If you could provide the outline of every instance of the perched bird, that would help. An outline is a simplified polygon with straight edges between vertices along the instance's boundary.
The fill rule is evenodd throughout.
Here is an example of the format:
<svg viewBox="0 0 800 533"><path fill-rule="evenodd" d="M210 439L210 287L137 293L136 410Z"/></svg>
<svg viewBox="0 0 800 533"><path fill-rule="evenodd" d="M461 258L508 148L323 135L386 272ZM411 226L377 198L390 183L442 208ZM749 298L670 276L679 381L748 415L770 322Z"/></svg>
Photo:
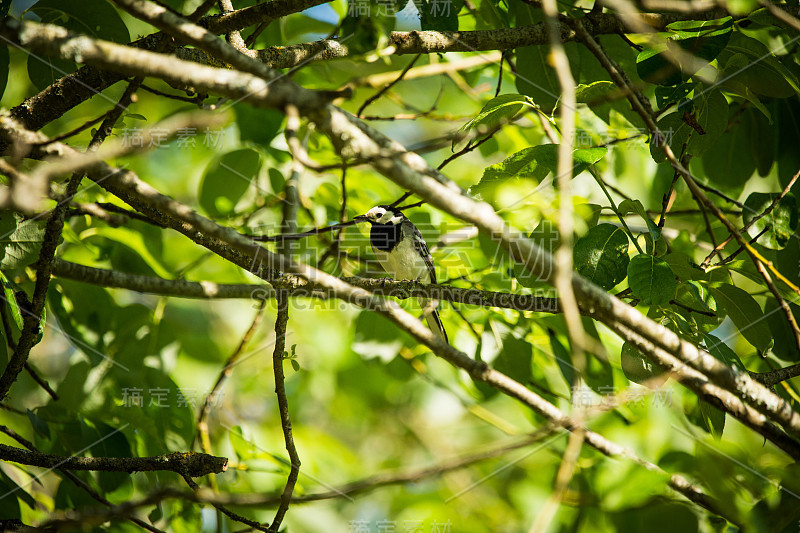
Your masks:
<svg viewBox="0 0 800 533"><path fill-rule="evenodd" d="M418 228L398 209L385 205L379 205L369 210L366 214L354 217L356 221L366 221L371 224L370 241L377 259L387 273L397 280L407 280L437 284L435 267L427 245ZM441 339L448 343L447 335L436 309L429 310L430 299L419 298L419 302L425 311L426 320L431 330Z"/></svg>

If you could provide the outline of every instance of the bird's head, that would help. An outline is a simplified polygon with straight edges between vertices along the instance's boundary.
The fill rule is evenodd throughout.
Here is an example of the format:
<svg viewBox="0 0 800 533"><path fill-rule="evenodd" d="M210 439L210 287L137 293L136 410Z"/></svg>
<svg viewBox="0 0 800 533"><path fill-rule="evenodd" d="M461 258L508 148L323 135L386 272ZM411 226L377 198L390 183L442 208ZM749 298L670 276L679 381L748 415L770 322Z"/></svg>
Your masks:
<svg viewBox="0 0 800 533"><path fill-rule="evenodd" d="M359 221L366 221L372 224L391 225L396 225L401 223L405 218L402 212L394 208L387 205L380 205L370 209L367 213L355 217L354 220Z"/></svg>

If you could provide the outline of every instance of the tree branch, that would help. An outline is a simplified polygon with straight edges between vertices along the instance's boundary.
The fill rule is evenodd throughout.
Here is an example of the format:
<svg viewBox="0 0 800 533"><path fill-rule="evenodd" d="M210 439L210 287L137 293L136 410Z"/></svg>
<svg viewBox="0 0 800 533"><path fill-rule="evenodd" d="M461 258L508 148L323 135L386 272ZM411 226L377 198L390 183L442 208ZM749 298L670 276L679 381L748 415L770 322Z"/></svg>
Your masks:
<svg viewBox="0 0 800 533"><path fill-rule="evenodd" d="M184 298L213 299L233 298L257 300L276 297L276 293L272 285L246 284L218 284L210 281L194 282L183 280L173 280L81 265L57 259L53 262L53 275L73 280L107 287L127 289L139 292ZM463 288L440 284L423 284L414 281L347 277L341 279L348 284L365 289L380 295L404 299L422 297L476 306L501 308L555 314L562 313L558 299L527 294L516 294ZM289 274L285 274L270 281L273 285L287 291L293 297L308 297L327 298L331 296L324 286Z"/></svg>
<svg viewBox="0 0 800 533"><path fill-rule="evenodd" d="M192 452L177 452L161 456L143 457L90 457L60 456L22 449L0 444L0 460L45 468L56 468L64 470L82 470L115 472L170 471L193 477L198 477L213 473L221 473L227 469L227 458Z"/></svg>
<svg viewBox="0 0 800 533"><path fill-rule="evenodd" d="M293 439L292 428L284 382L284 374L283 369L289 298L286 292L279 288L277 296L278 309L275 326L275 345L273 355L273 368L275 383L275 390L277 397L282 428L286 447L290 461L290 472L284 489L281 495L279 506L269 530L277 533L290 503L292 494L298 477L301 464Z"/></svg>

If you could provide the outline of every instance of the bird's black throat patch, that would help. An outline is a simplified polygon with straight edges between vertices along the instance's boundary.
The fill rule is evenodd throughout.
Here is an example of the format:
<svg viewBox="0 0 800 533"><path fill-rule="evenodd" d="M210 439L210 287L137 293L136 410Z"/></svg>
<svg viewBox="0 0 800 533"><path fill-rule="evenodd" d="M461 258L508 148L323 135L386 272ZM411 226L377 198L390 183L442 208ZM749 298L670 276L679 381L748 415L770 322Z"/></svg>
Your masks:
<svg viewBox="0 0 800 533"><path fill-rule="evenodd" d="M402 237L402 233L401 224L373 224L370 232L371 243L373 247L379 250L387 252L391 251L400 241Z"/></svg>

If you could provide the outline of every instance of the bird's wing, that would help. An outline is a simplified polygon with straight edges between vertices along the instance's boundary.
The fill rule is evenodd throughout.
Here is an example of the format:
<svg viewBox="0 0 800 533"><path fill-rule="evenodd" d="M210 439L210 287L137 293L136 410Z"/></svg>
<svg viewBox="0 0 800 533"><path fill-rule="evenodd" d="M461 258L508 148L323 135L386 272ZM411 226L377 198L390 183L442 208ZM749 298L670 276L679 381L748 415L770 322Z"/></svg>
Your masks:
<svg viewBox="0 0 800 533"><path fill-rule="evenodd" d="M417 227L411 223L409 227L413 228L412 236L414 248L424 260L430 276L430 283L437 284L435 267L427 245L421 233Z"/></svg>

